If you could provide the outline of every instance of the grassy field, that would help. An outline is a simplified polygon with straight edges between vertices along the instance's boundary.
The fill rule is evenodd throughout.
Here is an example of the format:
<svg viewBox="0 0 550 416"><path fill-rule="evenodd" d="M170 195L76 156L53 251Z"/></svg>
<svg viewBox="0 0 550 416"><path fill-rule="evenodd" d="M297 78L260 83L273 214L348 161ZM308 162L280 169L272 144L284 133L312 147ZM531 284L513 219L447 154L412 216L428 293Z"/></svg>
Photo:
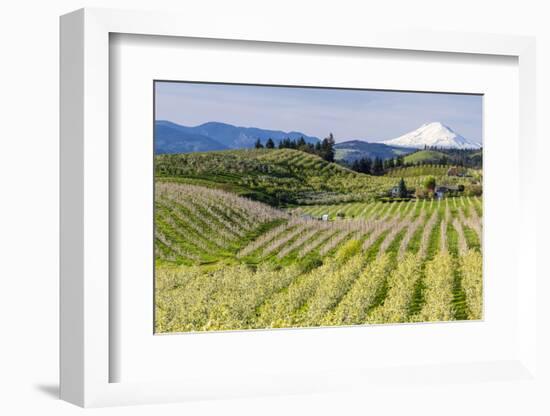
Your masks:
<svg viewBox="0 0 550 416"><path fill-rule="evenodd" d="M175 332L455 320L482 319L482 199L470 197L394 202L373 202L373 195L394 183L395 178L378 178L355 173L307 154L290 150L256 151L238 151L157 156L157 180L155 192L155 249L156 253L155 324L157 332ZM316 191L323 204L313 198L298 206L299 196ZM330 221L318 220L326 213Z"/></svg>

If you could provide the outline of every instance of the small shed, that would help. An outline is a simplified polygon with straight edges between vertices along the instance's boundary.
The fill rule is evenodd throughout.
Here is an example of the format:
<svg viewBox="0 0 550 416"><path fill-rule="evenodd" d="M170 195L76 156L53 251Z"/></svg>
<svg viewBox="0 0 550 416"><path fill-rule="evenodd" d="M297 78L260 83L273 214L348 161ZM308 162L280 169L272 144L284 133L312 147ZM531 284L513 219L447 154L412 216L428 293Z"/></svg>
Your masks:
<svg viewBox="0 0 550 416"><path fill-rule="evenodd" d="M329 215L327 214L323 214L321 218L323 222L324 221L328 221Z"/></svg>

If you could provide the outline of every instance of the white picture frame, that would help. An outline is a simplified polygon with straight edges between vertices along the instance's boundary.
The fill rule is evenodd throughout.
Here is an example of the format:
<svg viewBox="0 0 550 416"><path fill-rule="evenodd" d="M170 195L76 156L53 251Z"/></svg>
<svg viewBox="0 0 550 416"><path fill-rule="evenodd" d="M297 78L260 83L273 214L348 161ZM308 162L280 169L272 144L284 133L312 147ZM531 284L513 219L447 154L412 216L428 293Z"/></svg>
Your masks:
<svg viewBox="0 0 550 416"><path fill-rule="evenodd" d="M517 312L518 338L517 354L506 360L465 363L442 363L437 366L419 364L413 374L426 382L428 391L435 374L475 383L482 381L484 372L503 375L504 380L520 383L526 380L536 384L541 377L536 358L537 340L537 322L536 219L529 208L534 202L535 186L528 176L529 161L534 159L536 135L536 112L535 43L534 38L500 35L452 33L353 31L328 34L320 28L301 32L281 31L274 23L248 29L240 34L230 22L207 27L197 21L173 14L95 9L83 9L61 17L61 357L61 398L83 407L165 402L210 398L252 397L258 395L313 393L344 390L389 383L411 375L410 371L396 373L396 369L383 368L364 371L341 368L321 376L317 373L284 373L262 380L236 380L234 374L221 374L214 380L207 377L175 381L112 382L110 367L119 358L110 347L110 338L114 336L110 322L110 311L114 308L109 277L114 263L109 251L111 218L110 211L110 173L113 169L109 146L110 127L109 120L109 36L114 33L140 35L272 42L284 44L329 45L340 47L375 48L461 54L503 55L517 58L519 69L519 141L518 162L520 166L519 213L516 219L519 231L517 270L523 271L517 294ZM337 337L338 333L332 332L326 336Z"/></svg>

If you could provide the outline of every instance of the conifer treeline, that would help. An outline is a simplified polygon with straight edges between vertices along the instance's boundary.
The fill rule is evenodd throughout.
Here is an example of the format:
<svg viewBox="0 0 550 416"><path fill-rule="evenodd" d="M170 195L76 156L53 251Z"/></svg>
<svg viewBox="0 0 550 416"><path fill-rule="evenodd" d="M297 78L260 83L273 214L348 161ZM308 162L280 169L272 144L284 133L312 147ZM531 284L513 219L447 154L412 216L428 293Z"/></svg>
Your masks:
<svg viewBox="0 0 550 416"><path fill-rule="evenodd" d="M478 149L465 149L445 148L434 146L424 146L424 149L420 150L420 149L410 154L411 155L423 150L439 152L445 154L438 159L434 159L423 162L418 162L414 164L432 164L451 165L475 168L482 168L482 148Z"/></svg>
<svg viewBox="0 0 550 416"><path fill-rule="evenodd" d="M355 160L351 163L350 168L355 171L367 174L374 175L382 175L389 170L396 167L400 167L405 165L404 162L403 157L399 156L397 157L384 160L382 158L376 157L372 159L367 157Z"/></svg>
<svg viewBox="0 0 550 416"><path fill-rule="evenodd" d="M335 150L334 151L335 140L331 132L329 136L314 144L306 142L303 136L295 140L288 138L282 139L277 146L280 149L289 148L317 155L329 162L334 162ZM270 148L272 149L276 147L275 143L270 137L264 145L259 138L255 144L255 148Z"/></svg>
<svg viewBox="0 0 550 416"><path fill-rule="evenodd" d="M384 159L377 157L373 158L367 157L357 159L352 162L339 161L339 162L355 171L372 175L383 175L394 168L423 165L427 164L448 165L478 168L482 166L482 158L480 150L464 149L448 149L425 146L423 150L418 150L408 155L424 150L436 151L444 154L440 158L414 162L415 163L405 163L403 156L398 156L394 158ZM302 151L308 153L317 155L327 161L331 162L335 162L335 142L332 132L329 136L320 141L313 143L306 142L303 136L295 140L288 138L282 139L277 146L272 138L268 138L264 145L259 138L256 141L255 148L277 148L281 149L288 148ZM479 154L474 155L472 154L479 152Z"/></svg>
<svg viewBox="0 0 550 416"><path fill-rule="evenodd" d="M444 149L433 147L426 147L426 149L443 153L442 157L434 158L412 162L405 162L403 156L398 156L394 158L384 159L378 157L372 158L367 157L354 160L353 162L343 162L343 164L355 171L373 175L383 175L394 168L427 165L444 165L475 168L482 168L482 158L481 153L477 154L480 150L462 149ZM421 150L406 155L409 156Z"/></svg>

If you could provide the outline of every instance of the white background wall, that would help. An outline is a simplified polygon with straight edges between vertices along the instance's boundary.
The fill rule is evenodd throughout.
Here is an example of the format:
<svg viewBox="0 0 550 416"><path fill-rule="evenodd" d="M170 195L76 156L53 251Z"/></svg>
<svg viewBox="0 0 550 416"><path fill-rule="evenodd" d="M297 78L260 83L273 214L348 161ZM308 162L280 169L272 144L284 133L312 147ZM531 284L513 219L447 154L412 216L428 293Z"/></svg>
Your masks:
<svg viewBox="0 0 550 416"><path fill-rule="evenodd" d="M184 11L208 24L210 15L221 14L243 26L248 19L280 22L282 31L307 30L307 25L322 25L330 32L347 25L364 26L381 25L443 30L536 35L538 40L538 101L539 161L533 164L534 175L548 194L548 171L545 167L550 151L547 120L550 116L550 28L546 1L465 0L455 1L430 0L362 1L256 1L234 0L230 1L106 0L71 1L5 0L0 8L0 141L1 197L0 204L0 314L2 326L0 346L0 414L10 415L39 413L64 415L81 413L80 409L57 400L58 352L58 23L58 16L83 6ZM282 414L356 414L369 412L375 402L384 404L376 409L376 414L392 414L407 401L407 397L393 397L389 391L387 399L351 396L341 393L332 395L241 400L94 410L94 414L108 415L139 414ZM425 408L409 409L410 414L541 414L549 409L537 408L534 400L529 400L529 393L517 394L507 386L495 387L493 401L466 385L457 385L451 389L440 387L440 394L427 397ZM547 208L548 196L541 196L537 209L541 215ZM548 235L548 220L542 219L540 235ZM541 237L541 254L548 253L548 244L543 249ZM419 394L411 388L411 395Z"/></svg>

